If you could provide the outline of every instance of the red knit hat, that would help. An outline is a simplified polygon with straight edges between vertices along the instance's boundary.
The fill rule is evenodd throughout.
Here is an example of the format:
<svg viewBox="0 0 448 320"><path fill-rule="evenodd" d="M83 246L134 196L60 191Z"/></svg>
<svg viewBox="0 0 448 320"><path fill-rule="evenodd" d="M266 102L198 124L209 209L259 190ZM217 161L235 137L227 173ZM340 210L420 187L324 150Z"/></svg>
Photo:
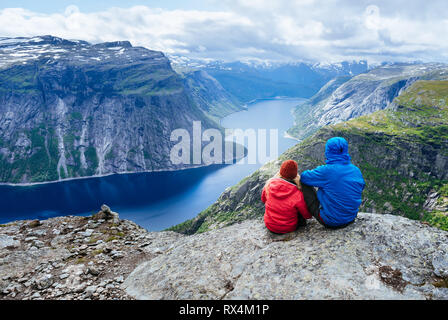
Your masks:
<svg viewBox="0 0 448 320"><path fill-rule="evenodd" d="M280 175L285 178L289 180L292 180L297 176L298 172L298 164L293 160L287 160L283 162L280 169Z"/></svg>

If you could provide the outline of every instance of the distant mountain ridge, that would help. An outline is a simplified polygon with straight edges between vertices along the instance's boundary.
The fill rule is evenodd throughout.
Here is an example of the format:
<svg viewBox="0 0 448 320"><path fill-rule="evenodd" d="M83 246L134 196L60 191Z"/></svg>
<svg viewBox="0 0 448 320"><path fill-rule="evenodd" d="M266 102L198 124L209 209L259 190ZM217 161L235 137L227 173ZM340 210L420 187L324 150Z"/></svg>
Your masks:
<svg viewBox="0 0 448 320"><path fill-rule="evenodd" d="M418 80L443 80L448 79L448 65L440 63L390 63L382 65L351 78L341 77L331 80L314 96L306 103L296 108L294 112L295 116L295 125L287 132L296 138L303 139L309 136L325 125L334 124L390 107L394 98L396 97L413 83Z"/></svg>
<svg viewBox="0 0 448 320"><path fill-rule="evenodd" d="M236 101L219 86L217 82L203 72L190 81L176 73L163 53L140 47L134 47L127 41L108 42L93 45L85 41L67 40L51 36L41 36L29 38L0 38L0 182L17 183L43 182L124 172L136 172L185 168L189 165L173 165L169 158L170 149L175 143L170 141L170 134L174 129L183 128L192 131L192 121L201 121L203 128L220 128L216 118L240 109ZM199 93L192 91L193 84L207 88ZM219 97L219 104L205 99L206 95Z"/></svg>
<svg viewBox="0 0 448 320"><path fill-rule="evenodd" d="M366 61L354 61L350 62L346 61L338 63L309 63L305 62L287 63L264 63L236 61L232 62L192 60L184 58L170 57L175 66L199 70L203 70L218 80L225 89L241 101L246 103L256 99L271 98L279 96L296 97L301 97L308 98L317 93L322 86L330 80L336 77L345 76L355 76L368 70L368 65Z"/></svg>

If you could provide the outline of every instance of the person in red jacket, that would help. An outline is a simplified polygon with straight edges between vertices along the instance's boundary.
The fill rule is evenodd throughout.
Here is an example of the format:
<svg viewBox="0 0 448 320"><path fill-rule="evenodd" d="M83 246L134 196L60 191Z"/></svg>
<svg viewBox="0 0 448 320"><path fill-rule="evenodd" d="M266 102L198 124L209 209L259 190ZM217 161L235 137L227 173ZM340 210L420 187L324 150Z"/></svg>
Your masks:
<svg viewBox="0 0 448 320"><path fill-rule="evenodd" d="M306 219L311 219L312 217L304 200L300 185L300 180L298 176L298 166L296 162L292 160L287 160L282 163L279 173L268 181L262 191L261 199L265 206L264 222L268 230L274 233L283 234L295 231L300 226L306 225Z"/></svg>

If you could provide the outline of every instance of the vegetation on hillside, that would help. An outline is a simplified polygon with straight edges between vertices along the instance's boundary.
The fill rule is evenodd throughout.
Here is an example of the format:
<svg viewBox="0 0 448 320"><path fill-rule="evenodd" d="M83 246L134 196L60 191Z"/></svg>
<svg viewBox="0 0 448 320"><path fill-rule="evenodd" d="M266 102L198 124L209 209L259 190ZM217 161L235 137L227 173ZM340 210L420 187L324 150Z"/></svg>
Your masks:
<svg viewBox="0 0 448 320"><path fill-rule="evenodd" d="M360 167L366 182L366 187L363 193L362 211L402 215L411 219L420 220L448 231L448 174L446 168L448 161L448 81L417 81L394 100L394 108L380 111L345 122L322 128L316 133L288 150L275 161L269 163L233 187L225 191L217 202L194 218L170 230L186 233L202 232L219 226L231 224L249 218L262 215L264 211L259 196L265 181L274 174L283 160L294 159L299 163L299 171L316 167L324 163L324 147L326 140L334 136L342 136L348 140L353 163ZM429 208L427 203L430 195L436 200Z"/></svg>
<svg viewBox="0 0 448 320"><path fill-rule="evenodd" d="M418 81L394 100L395 106L394 110L382 110L367 116L363 116L334 126L334 129L342 133L362 136L366 143L364 152L360 152L360 158L358 162L365 178L369 182L364 193L365 198L369 199L364 205L366 209L388 207L388 211L392 211L413 219L421 219L448 231L448 216L437 210L426 212L423 207L429 192L439 194L438 202L442 205L447 197L448 181L423 171L418 168L413 168L411 176L407 176L392 168L387 169L372 165L371 161L366 161L369 156L369 144L380 144L391 149L402 147L398 141L405 141L410 144L422 146L420 151L424 152L438 150L440 157L448 157L448 81ZM376 155L381 158L386 155Z"/></svg>

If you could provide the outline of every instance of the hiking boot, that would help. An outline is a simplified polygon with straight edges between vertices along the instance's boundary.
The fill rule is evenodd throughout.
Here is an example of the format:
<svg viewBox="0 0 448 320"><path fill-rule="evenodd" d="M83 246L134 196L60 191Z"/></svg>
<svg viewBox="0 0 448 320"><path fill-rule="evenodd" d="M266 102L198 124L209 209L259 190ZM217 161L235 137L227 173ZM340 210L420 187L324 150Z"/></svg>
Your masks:
<svg viewBox="0 0 448 320"><path fill-rule="evenodd" d="M274 233L266 229L269 237L272 241L289 241L293 239L297 236L298 233L297 230L292 232L281 234Z"/></svg>

